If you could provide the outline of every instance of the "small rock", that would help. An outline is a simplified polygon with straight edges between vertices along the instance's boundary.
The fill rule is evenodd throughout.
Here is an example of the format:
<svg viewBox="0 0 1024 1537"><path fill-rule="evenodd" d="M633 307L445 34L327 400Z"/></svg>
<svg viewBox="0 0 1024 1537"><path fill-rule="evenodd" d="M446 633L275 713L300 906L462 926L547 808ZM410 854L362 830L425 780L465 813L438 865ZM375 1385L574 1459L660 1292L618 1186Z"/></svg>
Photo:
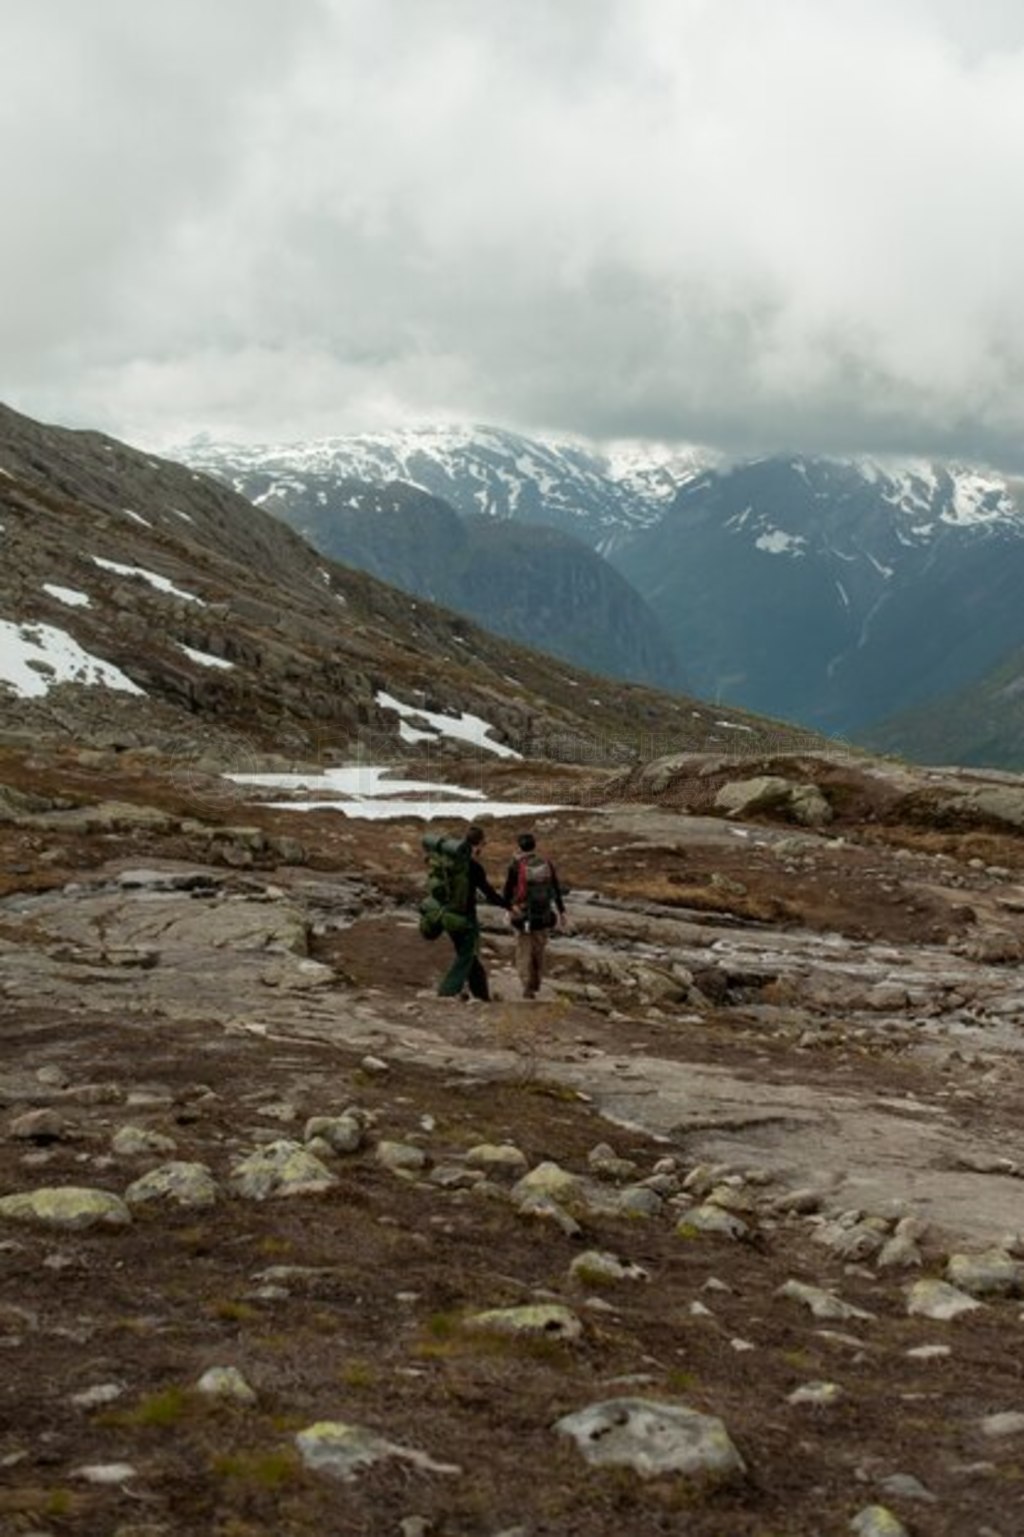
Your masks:
<svg viewBox="0 0 1024 1537"><path fill-rule="evenodd" d="M987 1437L995 1439L1024 1434L1024 1412L1016 1411L1005 1411L987 1416L981 1422L982 1433Z"/></svg>
<svg viewBox="0 0 1024 1537"><path fill-rule="evenodd" d="M135 1468L125 1463L83 1465L74 1470L72 1476L96 1485L110 1485L122 1483L136 1476Z"/></svg>
<svg viewBox="0 0 1024 1537"><path fill-rule="evenodd" d="M957 1288L941 1280L925 1279L915 1283L908 1291L907 1311L909 1315L915 1315L942 1321L949 1321L964 1313L978 1309L984 1305Z"/></svg>
<svg viewBox="0 0 1024 1537"><path fill-rule="evenodd" d="M843 1395L843 1389L835 1382L820 1381L804 1384L788 1396L787 1402L794 1405L809 1404L820 1407L836 1404Z"/></svg>
<svg viewBox="0 0 1024 1537"><path fill-rule="evenodd" d="M186 1208L209 1208L217 1203L219 1191L208 1166L198 1163L176 1161L159 1166L136 1181L125 1191L125 1199L129 1206L145 1205L152 1202L165 1201Z"/></svg>
<svg viewBox="0 0 1024 1537"><path fill-rule="evenodd" d="M20 1115L11 1123L10 1134L13 1139L45 1144L67 1140L69 1133L68 1122L53 1109L36 1109Z"/></svg>
<svg viewBox="0 0 1024 1537"><path fill-rule="evenodd" d="M605 1251L589 1250L575 1258L570 1266L570 1276L588 1285L597 1285L624 1281L635 1282L649 1279L649 1272L635 1263L621 1260L613 1254Z"/></svg>
<svg viewBox="0 0 1024 1537"><path fill-rule="evenodd" d="M96 1385L72 1395L70 1401L77 1407L86 1409L100 1407L115 1401L122 1396L124 1389L119 1383L109 1382Z"/></svg>
<svg viewBox="0 0 1024 1537"><path fill-rule="evenodd" d="M111 1143L112 1151L118 1156L133 1156L172 1153L178 1149L174 1139L151 1130L129 1125L120 1128L114 1136Z"/></svg>
<svg viewBox="0 0 1024 1537"><path fill-rule="evenodd" d="M376 1076L383 1076L390 1072L390 1064L383 1059L373 1055L368 1055L361 1059L360 1066L364 1072Z"/></svg>
<svg viewBox="0 0 1024 1537"><path fill-rule="evenodd" d="M528 1168L528 1160L518 1147L511 1144L485 1144L474 1145L465 1155L465 1161L468 1166L481 1169L489 1176L506 1176L515 1178L525 1173Z"/></svg>
<svg viewBox="0 0 1024 1537"><path fill-rule="evenodd" d="M825 1320L872 1319L872 1314L844 1301L832 1292L789 1279L779 1290L779 1295L801 1303L811 1311L814 1317Z"/></svg>
<svg viewBox="0 0 1024 1537"><path fill-rule="evenodd" d="M411 1144L385 1140L378 1143L375 1152L376 1159L384 1167L399 1175L406 1177L414 1176L426 1169L428 1162L427 1155L421 1147Z"/></svg>
<svg viewBox="0 0 1024 1537"><path fill-rule="evenodd" d="M535 1304L526 1306L489 1310L481 1313L468 1315L464 1320L464 1326L468 1331L527 1337L532 1336L573 1342L582 1337L582 1325L572 1310L560 1304Z"/></svg>
<svg viewBox="0 0 1024 1537"><path fill-rule="evenodd" d="M364 1131L362 1121L349 1113L336 1117L317 1116L307 1120L304 1131L304 1139L307 1144L316 1139L324 1141L337 1153L349 1154L359 1151L364 1142Z"/></svg>
<svg viewBox="0 0 1024 1537"><path fill-rule="evenodd" d="M849 1524L851 1530L859 1537L909 1537L906 1528L885 1506L873 1505L864 1508L853 1517Z"/></svg>
<svg viewBox="0 0 1024 1537"><path fill-rule="evenodd" d="M936 1496L912 1475L896 1473L881 1480L879 1486L885 1494L898 1498L926 1503L937 1503Z"/></svg>
<svg viewBox="0 0 1024 1537"><path fill-rule="evenodd" d="M687 1211L676 1227L676 1233L682 1237L692 1237L698 1235L724 1236L734 1240L746 1237L750 1231L747 1224L738 1216L714 1205L702 1205Z"/></svg>
<svg viewBox="0 0 1024 1537"><path fill-rule="evenodd" d="M209 1396L230 1398L237 1401L250 1404L256 1402L257 1395L236 1367L211 1367L202 1375L197 1384L198 1391Z"/></svg>
<svg viewBox="0 0 1024 1537"><path fill-rule="evenodd" d="M348 1423L324 1421L317 1423L298 1433L295 1439L302 1460L307 1467L349 1481L362 1469L382 1460L397 1457L424 1471L455 1475L460 1475L462 1470L457 1465L437 1463L424 1453L397 1445L369 1429Z"/></svg>

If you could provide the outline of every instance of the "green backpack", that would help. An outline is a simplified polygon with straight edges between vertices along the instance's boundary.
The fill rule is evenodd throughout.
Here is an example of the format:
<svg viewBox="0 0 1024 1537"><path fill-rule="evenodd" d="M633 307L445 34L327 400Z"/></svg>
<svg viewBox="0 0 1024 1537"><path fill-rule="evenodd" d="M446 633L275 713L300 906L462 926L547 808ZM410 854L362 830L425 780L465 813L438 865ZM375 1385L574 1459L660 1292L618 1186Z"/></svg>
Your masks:
<svg viewBox="0 0 1024 1537"><path fill-rule="evenodd" d="M424 834L422 844L427 856L427 893L420 905L419 927L422 936L429 940L437 939L444 931L453 934L463 932L469 927L469 909L472 886L470 868L471 855L465 841L436 834Z"/></svg>

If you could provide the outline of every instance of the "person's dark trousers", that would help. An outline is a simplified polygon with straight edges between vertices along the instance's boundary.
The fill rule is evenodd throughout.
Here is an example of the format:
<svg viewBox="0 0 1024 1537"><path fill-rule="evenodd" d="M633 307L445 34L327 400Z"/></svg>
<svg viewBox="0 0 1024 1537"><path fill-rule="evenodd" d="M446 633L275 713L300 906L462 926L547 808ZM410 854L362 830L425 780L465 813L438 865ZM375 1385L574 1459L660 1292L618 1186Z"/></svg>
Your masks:
<svg viewBox="0 0 1024 1537"><path fill-rule="evenodd" d="M478 955L479 929L473 926L461 933L449 935L455 949L455 959L438 986L438 996L456 996L467 986L474 997L487 1002L490 998L487 975Z"/></svg>

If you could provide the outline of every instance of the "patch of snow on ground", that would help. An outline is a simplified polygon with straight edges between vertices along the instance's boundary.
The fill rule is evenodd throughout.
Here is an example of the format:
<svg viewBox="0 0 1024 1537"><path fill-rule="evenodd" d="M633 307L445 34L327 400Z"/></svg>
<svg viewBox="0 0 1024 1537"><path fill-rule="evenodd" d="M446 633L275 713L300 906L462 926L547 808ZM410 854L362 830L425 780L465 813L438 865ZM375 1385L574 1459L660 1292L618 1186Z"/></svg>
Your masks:
<svg viewBox="0 0 1024 1537"><path fill-rule="evenodd" d="M43 583L43 591L69 607L91 607L91 601L88 595L80 591L49 583Z"/></svg>
<svg viewBox="0 0 1024 1537"><path fill-rule="evenodd" d="M326 770L321 774L233 774L225 776L235 783L260 788L330 792L334 798L265 803L276 809L303 811L332 809L346 816L371 819L421 818L427 820L471 820L480 816L529 818L559 809L555 806L518 802L499 802L486 800L482 791L448 784L388 777L391 771L387 767L360 765Z"/></svg>
<svg viewBox="0 0 1024 1537"><path fill-rule="evenodd" d="M484 748L502 757L521 758L521 754L506 745L491 740L487 734L493 730L492 726L481 718L465 711L457 718L402 703L393 696L379 689L375 695L375 702L382 708L395 711L403 718L411 716L426 722L434 734ZM419 734L416 739L424 740L428 738L421 727L412 728L407 726L406 730L416 730ZM405 741L415 739L404 735Z"/></svg>
<svg viewBox="0 0 1024 1537"><path fill-rule="evenodd" d="M227 670L233 670L234 664L226 659L196 650L182 643L178 643L180 649L193 661L199 665Z"/></svg>
<svg viewBox="0 0 1024 1537"><path fill-rule="evenodd" d="M751 733L755 729L747 725L723 720L717 720L713 723L719 727L726 729Z"/></svg>
<svg viewBox="0 0 1024 1537"><path fill-rule="evenodd" d="M142 696L145 692L115 666L84 651L70 635L56 627L39 623L19 625L0 619L0 681L8 684L19 698L42 697L56 684L68 682L91 686L101 686Z"/></svg>
<svg viewBox="0 0 1024 1537"><path fill-rule="evenodd" d="M93 562L101 568L114 574L129 577L140 577L155 589L163 593L175 596L205 606L204 601L196 595L178 588L167 578L142 568L126 565L92 555Z"/></svg>
<svg viewBox="0 0 1024 1537"><path fill-rule="evenodd" d="M152 528L153 525L144 517L131 509L123 508L123 513L141 525L147 528Z"/></svg>

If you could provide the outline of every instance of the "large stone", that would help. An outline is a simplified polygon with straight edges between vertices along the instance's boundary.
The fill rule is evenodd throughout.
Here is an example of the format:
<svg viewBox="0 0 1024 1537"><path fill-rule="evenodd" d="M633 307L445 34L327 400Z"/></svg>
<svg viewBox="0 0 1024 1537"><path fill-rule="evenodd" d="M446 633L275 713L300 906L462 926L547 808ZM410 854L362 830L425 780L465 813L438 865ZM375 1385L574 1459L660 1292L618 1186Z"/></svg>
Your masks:
<svg viewBox="0 0 1024 1537"><path fill-rule="evenodd" d="M16 1193L0 1198L0 1218L68 1229L81 1229L97 1226L126 1226L132 1221L129 1209L119 1197L107 1191L85 1187L43 1187L30 1192Z"/></svg>
<svg viewBox="0 0 1024 1537"><path fill-rule="evenodd" d="M672 1473L719 1482L733 1482L745 1474L745 1466L720 1419L702 1414L682 1405L640 1398L615 1398L591 1405L557 1421L554 1429L573 1438L588 1463L631 1467L644 1478Z"/></svg>
<svg viewBox="0 0 1024 1537"><path fill-rule="evenodd" d="M818 787L811 784L795 783L780 776L765 775L723 784L716 797L715 806L735 819L757 814L776 814L803 825L817 827L830 822L833 814L829 803Z"/></svg>
<svg viewBox="0 0 1024 1537"><path fill-rule="evenodd" d="M258 1150L235 1166L229 1179L235 1193L245 1198L259 1201L269 1198L322 1193L336 1184L335 1178L322 1162L294 1141L280 1140Z"/></svg>
<svg viewBox="0 0 1024 1537"><path fill-rule="evenodd" d="M1024 1288L1024 1265L999 1248L976 1254L954 1253L949 1258L946 1269L946 1278L953 1285L974 1297L993 1296L1017 1296Z"/></svg>
<svg viewBox="0 0 1024 1537"><path fill-rule="evenodd" d="M908 1537L907 1530L895 1515L885 1507L880 1505L866 1506L854 1516L849 1523L850 1529L858 1537Z"/></svg>
<svg viewBox="0 0 1024 1537"><path fill-rule="evenodd" d="M921 1316L940 1321L949 1321L965 1313L978 1309L982 1304L958 1288L943 1281L934 1279L924 1279L915 1283L908 1291L907 1312L911 1315Z"/></svg>
<svg viewBox="0 0 1024 1537"><path fill-rule="evenodd" d="M206 1208L217 1204L218 1188L208 1167L200 1163L173 1161L152 1170L130 1185L125 1194L125 1199L130 1207L158 1202L165 1202L187 1208Z"/></svg>
<svg viewBox="0 0 1024 1537"><path fill-rule="evenodd" d="M541 1196L551 1199L570 1212L580 1207L583 1201L584 1187L581 1179L551 1160L538 1165L516 1182L511 1193L512 1199L518 1204L530 1197Z"/></svg>

